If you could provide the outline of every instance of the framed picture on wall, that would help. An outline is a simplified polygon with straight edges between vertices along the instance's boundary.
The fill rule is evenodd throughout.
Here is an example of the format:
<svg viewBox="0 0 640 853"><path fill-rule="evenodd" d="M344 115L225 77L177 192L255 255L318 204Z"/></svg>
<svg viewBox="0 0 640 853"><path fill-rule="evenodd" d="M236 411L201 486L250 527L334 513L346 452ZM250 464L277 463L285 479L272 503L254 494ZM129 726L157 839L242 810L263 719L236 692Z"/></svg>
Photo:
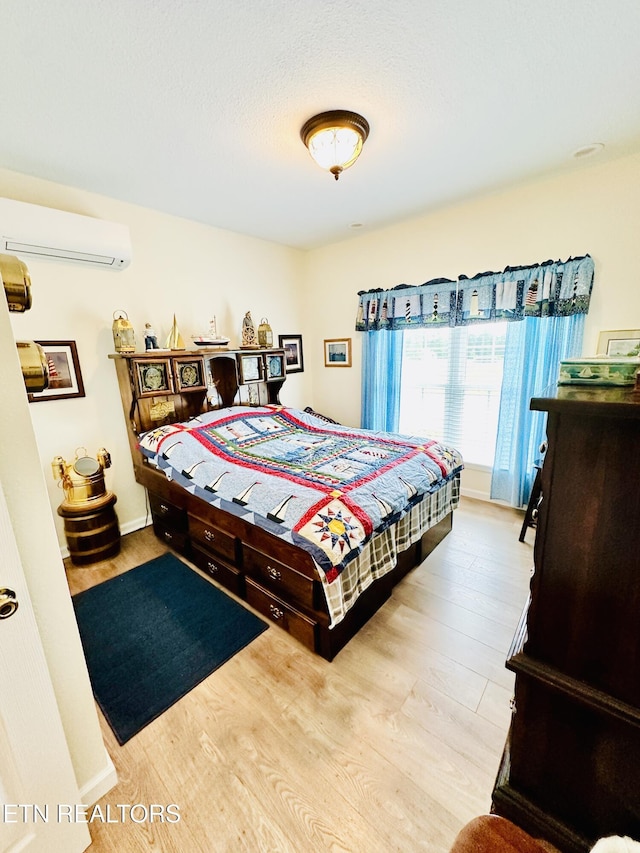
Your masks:
<svg viewBox="0 0 640 853"><path fill-rule="evenodd" d="M285 352L286 370L287 374L304 371L303 362L302 335L278 335L279 348L284 348Z"/></svg>
<svg viewBox="0 0 640 853"><path fill-rule="evenodd" d="M325 367L351 367L351 338L346 338L342 339L324 339Z"/></svg>
<svg viewBox="0 0 640 853"><path fill-rule="evenodd" d="M602 331L599 336L598 343L598 354L603 355L621 357L636 357L640 356L640 330L614 330L610 331Z"/></svg>
<svg viewBox="0 0 640 853"><path fill-rule="evenodd" d="M77 350L75 341L36 341L44 351L49 373L48 387L44 391L28 393L28 402L35 402L47 400L55 400L78 397L84 397L85 393Z"/></svg>

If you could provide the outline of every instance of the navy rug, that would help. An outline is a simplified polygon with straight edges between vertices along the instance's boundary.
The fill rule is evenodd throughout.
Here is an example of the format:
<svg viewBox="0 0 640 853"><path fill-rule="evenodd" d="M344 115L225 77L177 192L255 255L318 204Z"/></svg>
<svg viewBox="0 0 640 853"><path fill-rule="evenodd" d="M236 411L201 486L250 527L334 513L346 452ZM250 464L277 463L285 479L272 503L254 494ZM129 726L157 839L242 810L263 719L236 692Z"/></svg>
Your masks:
<svg viewBox="0 0 640 853"><path fill-rule="evenodd" d="M73 601L94 695L120 744L124 743L164 712L206 677L266 629L268 625L171 554L167 553L74 596Z"/></svg>

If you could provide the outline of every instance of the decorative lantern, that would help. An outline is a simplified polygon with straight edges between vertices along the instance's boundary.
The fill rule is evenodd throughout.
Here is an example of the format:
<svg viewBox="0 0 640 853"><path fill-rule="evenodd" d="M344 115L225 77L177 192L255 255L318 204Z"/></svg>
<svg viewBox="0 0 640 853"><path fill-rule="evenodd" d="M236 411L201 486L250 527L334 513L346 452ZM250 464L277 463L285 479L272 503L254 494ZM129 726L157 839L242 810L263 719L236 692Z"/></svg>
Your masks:
<svg viewBox="0 0 640 853"><path fill-rule="evenodd" d="M259 346L269 348L273 346L273 333L271 327L268 322L267 318L262 318L258 330L258 342Z"/></svg>
<svg viewBox="0 0 640 853"><path fill-rule="evenodd" d="M135 339L133 326L129 321L126 312L122 311L114 311L114 320L112 328L115 350L119 353L131 353L135 352Z"/></svg>
<svg viewBox="0 0 640 853"><path fill-rule="evenodd" d="M102 502L107 492L104 479L104 470L111 467L111 458L109 452L104 448L100 448L97 453L97 458L89 457L85 448L77 448L74 461L70 463L66 462L61 456L55 456L51 464L54 478L64 490L65 502L72 505L90 507L95 501Z"/></svg>

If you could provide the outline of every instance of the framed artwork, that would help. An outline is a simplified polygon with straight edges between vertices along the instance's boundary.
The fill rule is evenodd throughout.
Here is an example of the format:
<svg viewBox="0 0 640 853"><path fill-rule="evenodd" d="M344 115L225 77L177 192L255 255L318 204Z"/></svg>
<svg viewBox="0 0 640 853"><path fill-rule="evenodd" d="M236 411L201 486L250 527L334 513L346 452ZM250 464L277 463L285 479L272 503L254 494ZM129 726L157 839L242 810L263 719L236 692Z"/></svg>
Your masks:
<svg viewBox="0 0 640 853"><path fill-rule="evenodd" d="M615 330L611 331L602 331L599 336L598 343L598 354L602 355L622 357L636 357L640 356L640 330Z"/></svg>
<svg viewBox="0 0 640 853"><path fill-rule="evenodd" d="M162 394L173 393L173 389L170 365L169 359L143 359L134 361L134 368L138 386L138 396L152 396Z"/></svg>
<svg viewBox="0 0 640 853"><path fill-rule="evenodd" d="M257 354L251 355L242 354L238 356L240 371L240 384L245 384L249 382L253 382L262 381L262 356Z"/></svg>
<svg viewBox="0 0 640 853"><path fill-rule="evenodd" d="M202 358L176 358L174 361L174 368L176 385L178 392L187 391L204 390L206 387L204 376L204 366Z"/></svg>
<svg viewBox="0 0 640 853"><path fill-rule="evenodd" d="M341 339L324 339L325 367L352 367L351 354L351 338L345 338Z"/></svg>
<svg viewBox="0 0 640 853"><path fill-rule="evenodd" d="M302 335L278 335L279 347L285 349L286 372L287 374L299 372L304 372L303 362Z"/></svg>
<svg viewBox="0 0 640 853"><path fill-rule="evenodd" d="M54 400L78 397L84 397L85 393L75 341L36 341L44 351L49 370L49 383L48 388L40 392L28 393L28 402L36 402L46 400Z"/></svg>
<svg viewBox="0 0 640 853"><path fill-rule="evenodd" d="M266 373L266 382L271 381L284 379L285 375L285 356L279 353L264 354Z"/></svg>

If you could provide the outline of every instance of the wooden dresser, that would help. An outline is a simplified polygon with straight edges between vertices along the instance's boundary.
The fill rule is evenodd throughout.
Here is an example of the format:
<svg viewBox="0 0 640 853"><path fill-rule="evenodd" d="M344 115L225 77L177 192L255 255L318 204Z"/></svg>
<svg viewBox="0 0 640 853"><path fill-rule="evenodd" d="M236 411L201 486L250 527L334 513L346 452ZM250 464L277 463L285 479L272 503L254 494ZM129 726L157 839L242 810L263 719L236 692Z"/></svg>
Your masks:
<svg viewBox="0 0 640 853"><path fill-rule="evenodd" d="M545 837L566 853L587 851L600 836L627 835L640 840L640 394L630 389L563 386L548 396L531 400L531 409L548 413L548 448L542 471L542 494L536 538L530 601L506 665L516 673L515 704L509 736L493 795L493 812L510 819L533 835Z"/></svg>

